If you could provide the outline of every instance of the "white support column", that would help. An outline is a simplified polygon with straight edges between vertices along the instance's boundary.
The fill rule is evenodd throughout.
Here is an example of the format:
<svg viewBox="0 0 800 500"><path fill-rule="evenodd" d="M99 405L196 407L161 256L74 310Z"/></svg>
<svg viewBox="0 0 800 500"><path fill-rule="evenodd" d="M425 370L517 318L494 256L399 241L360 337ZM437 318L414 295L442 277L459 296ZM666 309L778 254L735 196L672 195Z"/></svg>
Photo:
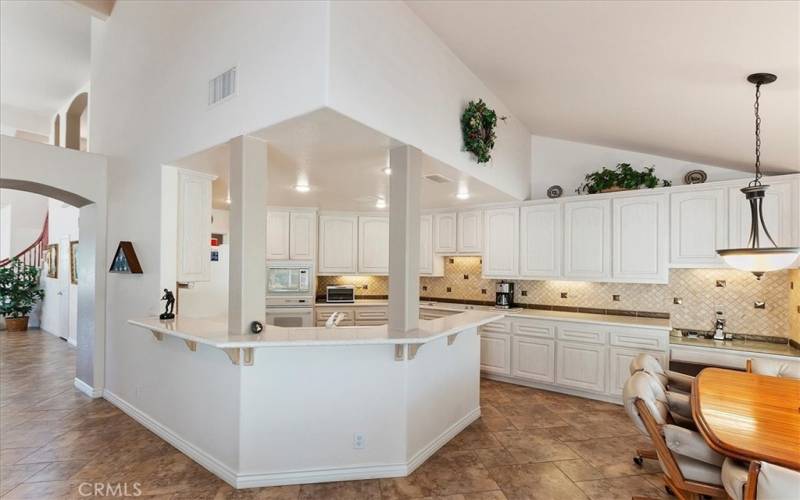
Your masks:
<svg viewBox="0 0 800 500"><path fill-rule="evenodd" d="M417 328L419 311L419 241L421 164L422 158L420 150L409 146L401 146L390 151L390 164L391 172L389 201L390 205L389 276L389 328L407 331Z"/></svg>
<svg viewBox="0 0 800 500"><path fill-rule="evenodd" d="M249 333L251 321L265 322L266 256L266 190L268 159L268 145L260 139L248 136L239 136L230 141L231 150L230 173L230 259L228 319L229 333Z"/></svg>

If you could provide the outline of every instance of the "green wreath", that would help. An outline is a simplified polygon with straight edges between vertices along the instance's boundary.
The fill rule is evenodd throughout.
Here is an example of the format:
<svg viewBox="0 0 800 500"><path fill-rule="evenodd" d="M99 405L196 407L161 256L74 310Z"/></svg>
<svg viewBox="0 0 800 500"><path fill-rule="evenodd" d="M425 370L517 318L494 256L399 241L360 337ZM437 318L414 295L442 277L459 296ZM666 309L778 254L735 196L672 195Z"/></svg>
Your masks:
<svg viewBox="0 0 800 500"><path fill-rule="evenodd" d="M472 153L477 159L478 163L488 163L491 159L491 152L495 143L496 136L494 129L497 123L498 117L495 111L487 106L480 98L477 102L470 101L461 117L461 125L464 145L464 149ZM505 116L498 118L501 120L506 120Z"/></svg>

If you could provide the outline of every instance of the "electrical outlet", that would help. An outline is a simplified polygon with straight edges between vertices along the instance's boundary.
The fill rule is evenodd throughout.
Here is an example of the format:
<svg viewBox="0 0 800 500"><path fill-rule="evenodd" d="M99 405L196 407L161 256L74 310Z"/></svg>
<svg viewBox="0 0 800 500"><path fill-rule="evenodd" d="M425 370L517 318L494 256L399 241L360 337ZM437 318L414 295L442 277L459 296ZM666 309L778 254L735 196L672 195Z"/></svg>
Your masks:
<svg viewBox="0 0 800 500"><path fill-rule="evenodd" d="M364 449L366 444L366 439L364 434L360 433L354 433L353 436L353 449Z"/></svg>

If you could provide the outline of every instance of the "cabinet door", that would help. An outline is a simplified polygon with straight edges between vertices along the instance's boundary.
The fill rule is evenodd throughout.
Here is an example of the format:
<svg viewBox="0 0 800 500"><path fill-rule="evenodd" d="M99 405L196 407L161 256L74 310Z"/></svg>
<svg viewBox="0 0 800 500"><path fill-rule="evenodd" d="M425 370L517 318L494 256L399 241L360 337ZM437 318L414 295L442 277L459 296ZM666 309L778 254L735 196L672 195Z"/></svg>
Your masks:
<svg viewBox="0 0 800 500"><path fill-rule="evenodd" d="M666 354L662 351L648 351L618 348L610 347L609 364L609 393L613 395L621 395L625 383L630 376L630 364L633 359L641 353L649 354L659 361L666 369Z"/></svg>
<svg viewBox="0 0 800 500"><path fill-rule="evenodd" d="M513 208L493 209L484 211L485 243L482 271L483 276L490 277L514 277L518 276L519 258L519 208Z"/></svg>
<svg viewBox="0 0 800 500"><path fill-rule="evenodd" d="M562 232L562 215L560 203L550 203L552 204L522 207L520 215L521 220L520 231L521 248L520 255L520 274L525 277L540 278L559 278L561 274Z"/></svg>
<svg viewBox="0 0 800 500"><path fill-rule="evenodd" d="M614 280L642 282L668 283L668 244L669 228L667 202L667 196L662 194L624 197L613 200L613 274Z"/></svg>
<svg viewBox="0 0 800 500"><path fill-rule="evenodd" d="M800 215L800 208L797 201L799 180L777 182L771 179L765 183L769 185L762 203L762 211L766 227L775 242L778 246L798 246L798 227ZM751 214L749 202L745 198L739 187L731 187L728 192L729 202L729 247L734 248L743 248L747 246L751 227ZM760 246L772 246L768 238L760 231Z"/></svg>
<svg viewBox="0 0 800 500"><path fill-rule="evenodd" d="M555 341L548 339L514 335L512 342L512 374L516 377L544 382L553 383L555 375Z"/></svg>
<svg viewBox="0 0 800 500"><path fill-rule="evenodd" d="M483 243L482 211L476 210L476 211L458 212L457 237L457 252L464 253L481 254Z"/></svg>
<svg viewBox="0 0 800 500"><path fill-rule="evenodd" d="M269 210L267 213L267 231L266 258L269 260L290 260L290 224L291 216L289 211L279 211Z"/></svg>
<svg viewBox="0 0 800 500"><path fill-rule="evenodd" d="M434 215L434 252L439 253L452 254L457 252L457 237L456 239L457 218L455 213L440 213Z"/></svg>
<svg viewBox="0 0 800 500"><path fill-rule="evenodd" d="M671 265L679 267L721 267L723 264L716 251L727 246L726 230L725 192L724 188L686 191L671 194L670 202L671 208Z"/></svg>
<svg viewBox="0 0 800 500"><path fill-rule="evenodd" d="M389 258L389 218L385 216L363 216L358 218L359 224L358 269L360 273L379 274L388 274Z"/></svg>
<svg viewBox="0 0 800 500"><path fill-rule="evenodd" d="M210 247L212 208L211 203L211 181L209 177L180 172L178 176L178 196L177 281L184 283L206 281L210 281Z"/></svg>
<svg viewBox="0 0 800 500"><path fill-rule="evenodd" d="M433 215L424 215L420 217L420 253L419 257L420 263L420 274L427 274L429 275L433 273L433 224Z"/></svg>
<svg viewBox="0 0 800 500"><path fill-rule="evenodd" d="M292 212L290 219L290 249L289 253L292 260L313 260L315 255L316 237L316 213L312 212Z"/></svg>
<svg viewBox="0 0 800 500"><path fill-rule="evenodd" d="M584 344L559 341L557 345L556 376L556 383L563 386L595 392L605 392L606 384L606 369L607 347L600 345Z"/></svg>
<svg viewBox="0 0 800 500"><path fill-rule="evenodd" d="M611 278L611 213L610 200L598 200L596 201L566 202L564 206L564 276L568 278L595 280Z"/></svg>
<svg viewBox="0 0 800 500"><path fill-rule="evenodd" d="M345 274L357 272L358 237L358 217L342 215L320 215L319 220L319 237L318 274Z"/></svg>
<svg viewBox="0 0 800 500"><path fill-rule="evenodd" d="M481 371L488 373L506 375L510 375L510 335L499 333L490 333L482 332L480 339L480 363Z"/></svg>

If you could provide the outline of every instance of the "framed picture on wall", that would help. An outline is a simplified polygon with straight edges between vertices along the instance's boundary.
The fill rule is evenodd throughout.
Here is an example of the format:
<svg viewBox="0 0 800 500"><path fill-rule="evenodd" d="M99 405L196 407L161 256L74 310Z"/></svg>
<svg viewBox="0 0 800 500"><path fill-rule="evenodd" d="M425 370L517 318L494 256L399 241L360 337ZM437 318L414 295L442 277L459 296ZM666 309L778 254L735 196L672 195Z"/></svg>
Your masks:
<svg viewBox="0 0 800 500"><path fill-rule="evenodd" d="M70 278L72 284L78 284L77 267L77 263L78 241L70 241Z"/></svg>
<svg viewBox="0 0 800 500"><path fill-rule="evenodd" d="M47 265L48 263L47 277L52 278L58 278L59 247L60 246L56 243L47 246Z"/></svg>

